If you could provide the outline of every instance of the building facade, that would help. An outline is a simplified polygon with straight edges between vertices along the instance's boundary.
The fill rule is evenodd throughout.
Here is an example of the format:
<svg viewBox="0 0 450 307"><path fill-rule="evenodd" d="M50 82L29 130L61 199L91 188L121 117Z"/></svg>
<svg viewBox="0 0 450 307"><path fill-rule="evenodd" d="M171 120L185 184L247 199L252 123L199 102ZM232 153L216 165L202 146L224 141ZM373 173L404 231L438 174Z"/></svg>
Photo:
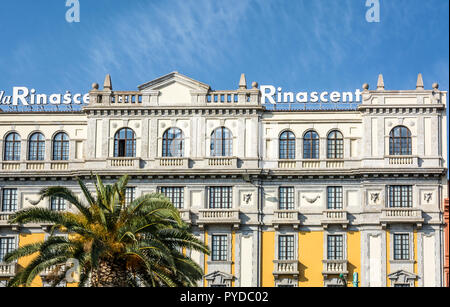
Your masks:
<svg viewBox="0 0 450 307"><path fill-rule="evenodd" d="M447 193L447 123L446 112L447 94L433 84L433 90L425 90L420 75L415 90L393 91L385 90L381 75L376 90L369 90L367 83L363 87L361 104L354 110L271 110L261 104L261 94L255 81L249 89L243 75L237 90L213 91L210 86L174 72L138 87L138 91L114 91L108 75L102 89L95 83L90 93L90 104L78 112L0 112L0 119L0 279L3 283L31 259L21 259L17 264L7 265L1 262L4 254L19 246L45 239L48 235L48 225L8 225L7 220L13 212L35 205L40 188L51 185L64 185L82 195L74 179L76 175L89 182L91 172L98 173L109 183L126 173L131 176L127 196L129 201L145 193L162 192L179 208L184 220L192 225L193 232L211 248L211 256L188 251L192 258L204 268L205 276L201 286L288 287L358 286L363 287L444 286L444 220L443 201ZM37 205L55 210L75 210L58 199L49 199ZM38 287L46 284L45 273L33 283Z"/></svg>

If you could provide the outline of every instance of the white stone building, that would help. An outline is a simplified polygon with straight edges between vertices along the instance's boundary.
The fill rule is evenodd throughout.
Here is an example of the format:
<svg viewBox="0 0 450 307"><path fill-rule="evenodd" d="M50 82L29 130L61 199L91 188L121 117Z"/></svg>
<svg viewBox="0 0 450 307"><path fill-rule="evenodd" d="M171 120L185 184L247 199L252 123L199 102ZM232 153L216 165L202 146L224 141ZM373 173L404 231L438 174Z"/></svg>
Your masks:
<svg viewBox="0 0 450 307"><path fill-rule="evenodd" d="M91 172L100 173L109 183L124 174L131 175L129 199L151 192L163 192L179 207L183 218L191 224L193 231L211 247L212 254L209 258L195 253L191 255L205 270L204 286L339 286L341 273L351 287L353 278L360 286L443 286L443 201L447 194L447 95L434 84L432 90L425 90L420 76L415 90L386 91L381 76L376 90L371 91L364 85L361 104L355 110L268 110L260 101L261 94L255 82L249 90L243 76L238 90L212 91L210 86L174 72L138 87L138 91L114 91L108 75L101 91L95 83L90 93L90 104L78 112L0 112L0 280L10 278L19 266L1 264L2 256L12 248L47 236L47 225L9 225L6 220L15 211L32 206L41 188L50 185L62 185L78 191L75 176L89 181ZM57 199L38 204L57 210L72 210Z"/></svg>

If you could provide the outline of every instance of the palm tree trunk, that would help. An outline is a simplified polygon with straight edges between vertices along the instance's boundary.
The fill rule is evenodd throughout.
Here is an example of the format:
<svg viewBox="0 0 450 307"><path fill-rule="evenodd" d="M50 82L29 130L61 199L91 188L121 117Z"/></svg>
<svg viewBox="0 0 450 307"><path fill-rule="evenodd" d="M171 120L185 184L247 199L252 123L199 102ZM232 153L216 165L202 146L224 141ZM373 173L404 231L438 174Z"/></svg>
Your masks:
<svg viewBox="0 0 450 307"><path fill-rule="evenodd" d="M92 270L91 279L91 283L92 287L127 287L128 283L127 281L128 277L127 270L124 262L117 261L113 262L105 260L100 260L99 263L98 268Z"/></svg>

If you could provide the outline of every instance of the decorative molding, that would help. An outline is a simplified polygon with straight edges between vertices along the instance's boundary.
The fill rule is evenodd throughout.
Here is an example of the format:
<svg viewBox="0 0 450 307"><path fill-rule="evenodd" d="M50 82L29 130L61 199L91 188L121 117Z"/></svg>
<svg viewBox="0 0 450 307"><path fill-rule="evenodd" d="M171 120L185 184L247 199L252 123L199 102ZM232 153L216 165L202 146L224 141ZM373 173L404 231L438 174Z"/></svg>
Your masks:
<svg viewBox="0 0 450 307"><path fill-rule="evenodd" d="M319 196L318 194L315 198L310 198L306 196L302 196L303 200L304 199L311 204L315 203L317 200L321 198L320 194Z"/></svg>

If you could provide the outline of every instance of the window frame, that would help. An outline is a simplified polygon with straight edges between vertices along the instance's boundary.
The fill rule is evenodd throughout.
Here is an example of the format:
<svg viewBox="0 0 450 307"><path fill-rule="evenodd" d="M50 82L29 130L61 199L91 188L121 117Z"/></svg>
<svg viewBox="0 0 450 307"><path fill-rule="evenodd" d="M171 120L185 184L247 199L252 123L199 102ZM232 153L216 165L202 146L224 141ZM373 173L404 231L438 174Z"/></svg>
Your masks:
<svg viewBox="0 0 450 307"><path fill-rule="evenodd" d="M17 212L18 208L18 189L16 188L3 188L1 191L1 208L0 212L7 213L12 213ZM4 204L6 199L8 200L8 204ZM10 192L9 195L10 196L6 195L5 196L6 192ZM14 200L15 200L15 204L12 204ZM12 192L10 191L14 191L15 193L10 193ZM8 197L8 198L5 197L9 196ZM13 195L13 194L14 194L14 198Z"/></svg>
<svg viewBox="0 0 450 307"><path fill-rule="evenodd" d="M327 139L327 159L331 159L340 160L344 159L344 139L345 139L342 133L338 130L333 130L328 134Z"/></svg>
<svg viewBox="0 0 450 307"><path fill-rule="evenodd" d="M184 133L181 129L174 127L168 129L163 133L162 142L162 158L179 158L184 157L185 145L185 140ZM175 147L175 153L173 153L173 147Z"/></svg>
<svg viewBox="0 0 450 307"><path fill-rule="evenodd" d="M413 187L412 185L388 185L388 207L392 209L409 208L413 208L414 205ZM406 201L404 198L406 195ZM407 191L405 192L405 188Z"/></svg>
<svg viewBox="0 0 450 307"><path fill-rule="evenodd" d="M134 130L127 127L125 127L120 129L115 133L114 138L114 151L113 149L114 158L136 158L136 134ZM132 137L130 139L129 135L130 131L132 133ZM124 137L121 136L122 131L124 133Z"/></svg>
<svg viewBox="0 0 450 307"><path fill-rule="evenodd" d="M344 210L344 198L343 187L341 186L330 186L328 187L327 188L327 210Z"/></svg>
<svg viewBox="0 0 450 307"><path fill-rule="evenodd" d="M211 261L216 262L224 262L228 261L229 257L228 253L229 245L229 239L227 234L212 234L211 237ZM216 240L219 239L221 240Z"/></svg>
<svg viewBox="0 0 450 307"><path fill-rule="evenodd" d="M393 242L392 244L393 250L392 259L395 261L410 261L411 259L411 237L409 233L394 233L392 238ZM400 238L400 242L396 241ZM400 254L397 253L399 252Z"/></svg>
<svg viewBox="0 0 450 307"><path fill-rule="evenodd" d="M231 130L223 126L213 130L211 134L210 141L210 157L233 157L233 134Z"/></svg>
<svg viewBox="0 0 450 307"><path fill-rule="evenodd" d="M295 250L296 246L295 241L295 235L291 234L280 234L278 237L278 251L277 260L282 261L295 261L296 259L296 255Z"/></svg>
<svg viewBox="0 0 450 307"><path fill-rule="evenodd" d="M180 209L184 209L184 193L185 187L167 186L163 186L165 187L159 187L158 189L160 194L162 194L171 201L175 208Z"/></svg>
<svg viewBox="0 0 450 307"><path fill-rule="evenodd" d="M125 189L125 193L124 198L125 196L124 202L125 200L125 205L126 207L130 205L136 198L136 187L128 187L128 185ZM130 195L130 191L132 191L131 193Z"/></svg>
<svg viewBox="0 0 450 307"><path fill-rule="evenodd" d="M11 236L5 235L7 236L0 236L0 263L3 263L3 259L2 258L8 253L17 249L17 240L18 240L16 236ZM3 243L4 239L5 241L9 240L13 242L12 243L10 242ZM4 248L6 245L6 248L3 252L2 248Z"/></svg>
<svg viewBox="0 0 450 307"><path fill-rule="evenodd" d="M293 187L280 187L279 190L278 206L278 210L295 210L295 188Z"/></svg>
<svg viewBox="0 0 450 307"><path fill-rule="evenodd" d="M52 161L68 161L70 158L70 139L67 133L65 132L59 132L53 137L52 144ZM58 139L56 138L61 137Z"/></svg>
<svg viewBox="0 0 450 307"><path fill-rule="evenodd" d="M3 160L6 161L20 161L21 159L21 144L22 142L20 134L16 132L11 132L6 135L4 143L4 147ZM9 139L12 135L13 139L11 140Z"/></svg>
<svg viewBox="0 0 450 307"><path fill-rule="evenodd" d="M67 210L67 206L66 202L63 198L59 197L51 197L50 200L50 210L56 212L60 212L65 211ZM57 203L54 203L55 202ZM64 209L61 209L62 208Z"/></svg>
<svg viewBox="0 0 450 307"><path fill-rule="evenodd" d="M342 261L346 259L345 246L346 246L345 235L343 234L327 234L326 237L326 259L332 261ZM341 242L329 242L332 238L336 239L337 238L341 238ZM342 248L339 251L338 248Z"/></svg>
<svg viewBox="0 0 450 307"><path fill-rule="evenodd" d="M320 159L320 137L318 133L314 130L309 130L304 134L303 141L303 159L310 160L316 160ZM317 138L313 137L316 136Z"/></svg>
<svg viewBox="0 0 450 307"><path fill-rule="evenodd" d="M44 134L40 132L33 132L35 133L31 134L28 140L28 156L27 154L28 161L43 161L45 160L46 152L45 154L46 140ZM36 135L38 139L33 139Z"/></svg>
<svg viewBox="0 0 450 307"><path fill-rule="evenodd" d="M410 129L405 126L395 126L391 131L389 135L389 156L412 156L412 135Z"/></svg>
<svg viewBox="0 0 450 307"><path fill-rule="evenodd" d="M233 207L233 187L229 186L210 186L212 187L208 187L208 209L232 209ZM218 204L216 201L219 200ZM218 195L217 194L216 196L217 192L219 192Z"/></svg>
<svg viewBox="0 0 450 307"><path fill-rule="evenodd" d="M282 160L295 160L296 158L296 144L297 146L296 138L295 134L290 130L285 130L280 134L279 141L279 159Z"/></svg>

